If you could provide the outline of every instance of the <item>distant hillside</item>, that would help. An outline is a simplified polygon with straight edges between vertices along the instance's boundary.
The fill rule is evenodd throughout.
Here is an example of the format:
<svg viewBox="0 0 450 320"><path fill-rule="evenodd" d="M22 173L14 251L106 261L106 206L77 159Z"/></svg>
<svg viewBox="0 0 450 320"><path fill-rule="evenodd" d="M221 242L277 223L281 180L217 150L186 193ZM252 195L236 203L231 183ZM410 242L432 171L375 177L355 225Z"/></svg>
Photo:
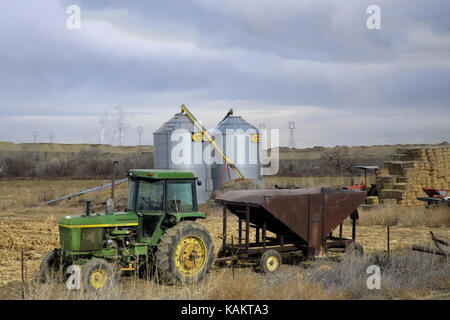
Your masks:
<svg viewBox="0 0 450 320"><path fill-rule="evenodd" d="M8 142L0 142L0 177L103 177L110 176L112 172L112 160L118 160L118 174L125 174L129 168L153 168L153 146L117 146L93 144L66 144L34 143L16 144Z"/></svg>
<svg viewBox="0 0 450 320"><path fill-rule="evenodd" d="M124 174L129 168L153 168L153 156L154 150L153 146L117 146L94 144L66 144L34 143L15 144L10 142L0 142L0 177L105 177L111 175L111 160L119 160L118 174ZM279 176L342 176L362 173L352 167L356 165L377 165L382 166L385 161L392 160L397 149L403 147L427 146L428 145L392 145L358 146L351 147L341 146L330 148L317 146L312 148L294 149L283 147L279 149L280 165ZM447 141L438 145L448 145Z"/></svg>
<svg viewBox="0 0 450 320"><path fill-rule="evenodd" d="M130 153L153 152L153 146L115 146L103 144L69 144L47 143L27 143L17 144L10 142L0 142L0 151L3 155L3 152L40 152L63 153L77 153L81 151L94 151L106 154L123 154Z"/></svg>

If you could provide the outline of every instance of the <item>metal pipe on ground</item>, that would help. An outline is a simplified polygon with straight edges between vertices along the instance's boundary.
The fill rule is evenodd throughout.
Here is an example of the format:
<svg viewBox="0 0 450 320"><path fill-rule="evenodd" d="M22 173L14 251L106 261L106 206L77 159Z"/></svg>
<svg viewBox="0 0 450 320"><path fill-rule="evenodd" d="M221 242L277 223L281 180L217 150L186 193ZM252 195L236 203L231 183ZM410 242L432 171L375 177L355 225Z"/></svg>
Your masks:
<svg viewBox="0 0 450 320"><path fill-rule="evenodd" d="M102 185L92 188L84 190L69 195L63 196L46 202L44 203L48 205L62 200L68 199L72 199L71 198L84 195L93 192L101 190L107 188L111 187L112 183L109 183ZM114 182L115 187L116 186L124 182L128 181L128 177Z"/></svg>

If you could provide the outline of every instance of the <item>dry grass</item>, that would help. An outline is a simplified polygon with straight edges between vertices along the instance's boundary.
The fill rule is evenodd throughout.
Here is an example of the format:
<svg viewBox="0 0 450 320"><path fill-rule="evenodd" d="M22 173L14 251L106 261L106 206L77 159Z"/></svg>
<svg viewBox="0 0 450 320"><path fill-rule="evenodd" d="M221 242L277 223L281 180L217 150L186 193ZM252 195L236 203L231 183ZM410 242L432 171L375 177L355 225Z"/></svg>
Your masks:
<svg viewBox="0 0 450 320"><path fill-rule="evenodd" d="M372 225L393 226L422 227L427 227L431 228L442 227L446 228L450 227L450 208L446 207L429 208L419 207L404 208L402 207L389 207L383 208L381 207L373 210L363 211L360 212L360 218L357 222L361 225L368 226Z"/></svg>
<svg viewBox="0 0 450 320"><path fill-rule="evenodd" d="M117 290L110 290L94 296L86 294L81 290L67 290L63 284L54 285L40 284L36 280L28 282L25 293L27 299L129 299L134 300L145 299L170 299L253 300L338 299L408 299L446 297L450 296L450 261L442 257L412 252L405 250L398 250L389 257L383 253L374 253L361 258L345 258L339 261L335 259L323 259L304 265L283 265L281 272L274 275L266 275L255 273L251 268L237 268L234 275L229 269L214 270L200 284L192 285L164 286L151 279L145 280L132 275L123 278ZM369 276L366 269L371 265L378 265L381 271L381 289L367 289L367 280Z"/></svg>

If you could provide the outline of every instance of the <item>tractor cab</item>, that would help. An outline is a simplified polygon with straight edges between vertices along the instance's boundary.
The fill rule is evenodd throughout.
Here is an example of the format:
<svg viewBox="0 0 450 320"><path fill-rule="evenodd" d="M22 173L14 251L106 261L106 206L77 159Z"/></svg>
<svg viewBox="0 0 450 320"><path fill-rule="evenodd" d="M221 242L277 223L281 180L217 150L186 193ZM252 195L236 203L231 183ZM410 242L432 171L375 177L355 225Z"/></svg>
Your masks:
<svg viewBox="0 0 450 320"><path fill-rule="evenodd" d="M138 215L140 220L138 234L139 241L148 242L154 242L151 240L159 238L162 231L158 226L167 227L174 225L180 221L199 218L205 218L199 216L197 201L196 192L197 179L192 172L188 172L161 170L142 170L137 169L129 171L130 187L127 208L127 212L134 212Z"/></svg>

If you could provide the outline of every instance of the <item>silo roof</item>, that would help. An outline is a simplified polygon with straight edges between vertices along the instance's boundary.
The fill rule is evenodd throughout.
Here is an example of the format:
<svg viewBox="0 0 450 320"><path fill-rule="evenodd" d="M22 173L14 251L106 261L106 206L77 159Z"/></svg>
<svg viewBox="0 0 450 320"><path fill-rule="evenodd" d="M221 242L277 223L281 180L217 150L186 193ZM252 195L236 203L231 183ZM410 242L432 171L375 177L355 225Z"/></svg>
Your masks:
<svg viewBox="0 0 450 320"><path fill-rule="evenodd" d="M246 121L240 116L229 116L218 125L217 127L220 131L224 131L227 129L241 129L245 130L252 129L256 131L257 131L256 127L255 127Z"/></svg>
<svg viewBox="0 0 450 320"><path fill-rule="evenodd" d="M193 123L186 114L182 113L177 113L170 119L162 125L159 129L154 132L154 134L165 133L173 132L177 129L185 129L191 132L194 130L194 125Z"/></svg>

